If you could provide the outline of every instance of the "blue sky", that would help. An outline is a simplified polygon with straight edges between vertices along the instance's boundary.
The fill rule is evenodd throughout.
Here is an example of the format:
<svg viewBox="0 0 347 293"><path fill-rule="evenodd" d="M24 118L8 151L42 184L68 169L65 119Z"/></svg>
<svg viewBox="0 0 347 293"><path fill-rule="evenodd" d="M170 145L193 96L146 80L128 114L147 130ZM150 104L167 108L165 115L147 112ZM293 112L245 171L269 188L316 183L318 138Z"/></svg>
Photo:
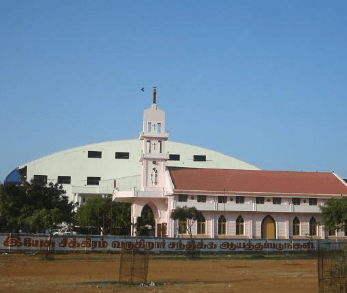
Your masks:
<svg viewBox="0 0 347 293"><path fill-rule="evenodd" d="M209 148L237 158L267 170L334 171L342 178L347 178L347 1L270 1L140 0L6 1L1 3L0 19L0 182L17 166L54 152L91 143L122 139L137 138L142 126L142 111L152 103L152 86L157 86L159 108L165 110L170 140Z"/></svg>

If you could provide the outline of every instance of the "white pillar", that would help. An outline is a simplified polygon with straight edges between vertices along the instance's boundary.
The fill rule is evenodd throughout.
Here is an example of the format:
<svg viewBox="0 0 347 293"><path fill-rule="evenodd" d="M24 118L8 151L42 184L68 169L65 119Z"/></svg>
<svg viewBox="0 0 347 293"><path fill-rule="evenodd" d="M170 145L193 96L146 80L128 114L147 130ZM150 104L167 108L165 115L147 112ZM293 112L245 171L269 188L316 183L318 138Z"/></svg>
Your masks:
<svg viewBox="0 0 347 293"><path fill-rule="evenodd" d="M290 226L291 228L290 221L290 216L291 215L287 214L287 217L285 225L285 238L288 239L289 239L290 235Z"/></svg>
<svg viewBox="0 0 347 293"><path fill-rule="evenodd" d="M252 239L253 237L253 212L251 218L248 222L249 222L249 238Z"/></svg>
<svg viewBox="0 0 347 293"><path fill-rule="evenodd" d="M210 221L211 221L211 227L210 238L214 238L215 236L215 214L213 214Z"/></svg>

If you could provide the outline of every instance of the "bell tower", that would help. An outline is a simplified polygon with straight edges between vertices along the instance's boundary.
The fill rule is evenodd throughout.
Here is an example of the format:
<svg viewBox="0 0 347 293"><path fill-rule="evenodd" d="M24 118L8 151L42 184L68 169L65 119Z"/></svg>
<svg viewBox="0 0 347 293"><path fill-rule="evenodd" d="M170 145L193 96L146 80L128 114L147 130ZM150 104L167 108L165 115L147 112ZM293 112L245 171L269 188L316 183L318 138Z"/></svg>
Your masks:
<svg viewBox="0 0 347 293"><path fill-rule="evenodd" d="M168 133L165 132L165 112L159 109L157 105L156 88L153 88L153 102L150 108L144 111L143 120L143 130L140 135L139 139L143 141L142 153L139 160L142 163L141 168L141 190L144 191L162 192L165 186L165 171L166 163L170 156L165 151L165 143L168 138Z"/></svg>

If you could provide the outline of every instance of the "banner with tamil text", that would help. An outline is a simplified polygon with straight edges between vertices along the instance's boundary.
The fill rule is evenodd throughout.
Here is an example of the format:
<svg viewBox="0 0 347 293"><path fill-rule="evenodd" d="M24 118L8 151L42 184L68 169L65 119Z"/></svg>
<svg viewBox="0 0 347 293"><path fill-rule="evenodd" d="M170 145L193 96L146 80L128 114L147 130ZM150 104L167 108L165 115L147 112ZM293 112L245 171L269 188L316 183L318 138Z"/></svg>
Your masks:
<svg viewBox="0 0 347 293"><path fill-rule="evenodd" d="M84 251L115 252L119 252L122 248L130 251L135 249L149 251L155 253L182 253L189 250L197 250L202 253L219 253L238 252L255 251L274 252L278 251L291 252L309 251L317 249L317 242L314 240L287 240L243 239L205 239L164 238L142 237L106 236L86 236L82 235L74 236L55 236L24 234L0 234L0 251L38 251L42 250L80 252Z"/></svg>

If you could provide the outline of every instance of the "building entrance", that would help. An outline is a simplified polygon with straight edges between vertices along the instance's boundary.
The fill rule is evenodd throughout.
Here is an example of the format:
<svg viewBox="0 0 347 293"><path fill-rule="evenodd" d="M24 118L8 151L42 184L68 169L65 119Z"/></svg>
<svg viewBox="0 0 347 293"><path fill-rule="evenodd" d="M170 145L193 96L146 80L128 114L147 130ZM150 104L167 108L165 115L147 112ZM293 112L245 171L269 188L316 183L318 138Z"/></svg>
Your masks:
<svg viewBox="0 0 347 293"><path fill-rule="evenodd" d="M141 213L141 217L139 217L137 221L138 229L138 235L141 236L155 236L155 220L152 209L151 209L149 205L146 204L143 208Z"/></svg>
<svg viewBox="0 0 347 293"><path fill-rule="evenodd" d="M276 237L276 229L275 220L269 215L265 217L262 222L261 233L261 238L270 239L275 239Z"/></svg>

